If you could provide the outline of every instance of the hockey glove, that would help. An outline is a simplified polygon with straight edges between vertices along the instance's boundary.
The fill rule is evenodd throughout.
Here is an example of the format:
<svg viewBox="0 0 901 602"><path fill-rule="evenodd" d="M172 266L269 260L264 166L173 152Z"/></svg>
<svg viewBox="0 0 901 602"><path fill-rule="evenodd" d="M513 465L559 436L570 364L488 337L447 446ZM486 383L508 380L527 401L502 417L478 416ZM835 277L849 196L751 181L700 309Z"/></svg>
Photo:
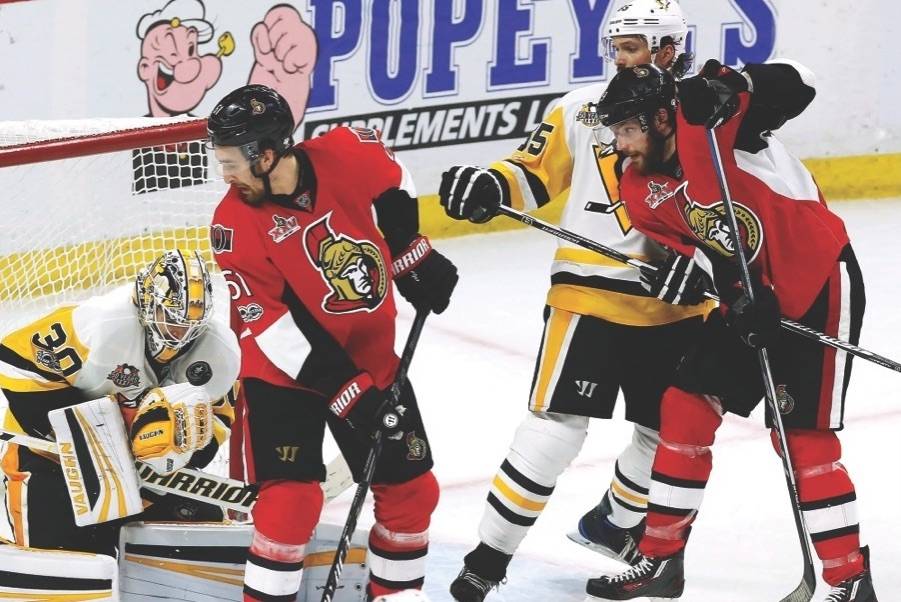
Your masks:
<svg viewBox="0 0 901 602"><path fill-rule="evenodd" d="M661 300L674 305L695 305L703 301L705 291L711 287L710 280L707 274L693 259L677 253L671 253L665 262L654 272L642 269L640 273L641 284L650 294Z"/></svg>
<svg viewBox="0 0 901 602"><path fill-rule="evenodd" d="M781 327L781 314L778 300L770 287L766 286L754 286L755 297L753 303L743 291L734 302L729 303L725 316L726 324L735 330L748 345L756 349L770 346L778 340Z"/></svg>
<svg viewBox="0 0 901 602"><path fill-rule="evenodd" d="M494 170L468 166L454 166L442 174L442 179L439 191L440 202L449 217L459 220L468 220L475 223L485 223L496 215L501 204L506 204L506 183L502 175Z"/></svg>
<svg viewBox="0 0 901 602"><path fill-rule="evenodd" d="M695 125L702 125L711 129L723 124L734 115L739 105L738 93L748 91L748 80L739 72L724 66L714 59L707 61L699 76L685 79L678 83L677 92L681 109L688 123Z"/></svg>
<svg viewBox="0 0 901 602"><path fill-rule="evenodd" d="M329 410L349 423L351 427L368 436L380 429L387 438L402 436L402 420L403 408L391 406L388 396L375 386L370 375L365 372L360 372L341 386L329 404Z"/></svg>
<svg viewBox="0 0 901 602"><path fill-rule="evenodd" d="M186 384L178 384L160 388L152 388L143 393L132 423L129 428L132 450L136 459L150 465L158 474L167 474L185 467L194 453L210 444L213 436L213 415L210 401L205 396L204 388Z"/></svg>
<svg viewBox="0 0 901 602"><path fill-rule="evenodd" d="M442 313L447 307L452 293L459 279L456 266L447 258L432 248L428 238L417 234L413 239L399 249L391 248L394 259L392 265L395 284L400 294L418 310L429 310L437 314Z"/></svg>

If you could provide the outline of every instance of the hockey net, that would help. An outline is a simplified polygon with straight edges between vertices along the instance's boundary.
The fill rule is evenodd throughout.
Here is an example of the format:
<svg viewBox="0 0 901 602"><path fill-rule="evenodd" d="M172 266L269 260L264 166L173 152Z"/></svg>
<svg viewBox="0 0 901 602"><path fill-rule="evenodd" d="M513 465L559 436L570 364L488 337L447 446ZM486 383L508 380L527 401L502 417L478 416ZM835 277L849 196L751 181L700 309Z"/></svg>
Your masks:
<svg viewBox="0 0 901 602"><path fill-rule="evenodd" d="M209 250L208 226L214 209L227 188L216 171L212 153L205 148L206 124L204 119L136 119L0 122L0 187L6 199L0 205L0 336L60 304L75 302L133 281L136 273L165 249L199 250L212 270L215 266ZM214 271L216 319L226 319L228 299L224 282ZM223 459L217 459L216 471L225 474Z"/></svg>

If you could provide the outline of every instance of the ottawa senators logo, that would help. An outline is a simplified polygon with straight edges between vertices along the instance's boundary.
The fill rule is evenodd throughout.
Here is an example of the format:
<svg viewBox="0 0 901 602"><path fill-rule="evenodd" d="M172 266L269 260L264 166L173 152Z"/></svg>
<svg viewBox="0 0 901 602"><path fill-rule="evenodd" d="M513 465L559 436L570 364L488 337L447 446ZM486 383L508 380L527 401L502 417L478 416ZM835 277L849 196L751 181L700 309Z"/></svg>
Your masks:
<svg viewBox="0 0 901 602"><path fill-rule="evenodd" d="M720 201L708 206L702 206L691 199L687 192L688 182L686 181L677 188L673 195L685 222L697 238L703 243L723 256L732 257L735 252L724 204ZM762 247L763 233L762 225L758 217L746 206L734 201L733 204L739 228L739 238L745 249L747 259L749 263L754 260Z"/></svg>
<svg viewBox="0 0 901 602"><path fill-rule="evenodd" d="M789 393L785 384L780 384L776 386L776 400L775 400L781 414L789 414L795 409L795 400Z"/></svg>
<svg viewBox="0 0 901 602"><path fill-rule="evenodd" d="M415 431L406 434L405 441L408 449L408 453L406 459L410 461L420 461L426 458L428 446L425 440L416 436Z"/></svg>
<svg viewBox="0 0 901 602"><path fill-rule="evenodd" d="M119 365L107 375L107 379L113 382L117 387L124 388L133 388L139 386L140 382L140 374L139 369L126 363Z"/></svg>
<svg viewBox="0 0 901 602"><path fill-rule="evenodd" d="M368 240L359 241L334 232L329 223L330 213L307 228L304 235L304 244L309 260L316 266L331 289L331 293L324 298L322 306L325 311L332 313L345 313L363 310L369 312L374 311L384 301L388 288L386 265L378 248Z"/></svg>

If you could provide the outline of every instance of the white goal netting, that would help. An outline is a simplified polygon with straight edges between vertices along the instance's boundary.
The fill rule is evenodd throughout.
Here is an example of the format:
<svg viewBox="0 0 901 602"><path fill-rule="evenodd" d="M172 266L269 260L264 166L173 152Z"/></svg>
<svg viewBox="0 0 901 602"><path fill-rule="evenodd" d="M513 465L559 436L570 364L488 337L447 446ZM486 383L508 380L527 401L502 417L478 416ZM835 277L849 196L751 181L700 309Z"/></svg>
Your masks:
<svg viewBox="0 0 901 602"><path fill-rule="evenodd" d="M209 252L208 227L214 209L227 188L216 171L212 154L204 147L205 120L195 118L166 120L141 118L106 120L0 122L0 187L5 197L0 206L0 336L60 304L74 302L130 282L139 270L165 249L178 248L201 251L211 269L216 267ZM216 277L216 319L227 319L228 298L222 278ZM218 458L216 471L225 474L224 460ZM0 416L5 404L0 395Z"/></svg>

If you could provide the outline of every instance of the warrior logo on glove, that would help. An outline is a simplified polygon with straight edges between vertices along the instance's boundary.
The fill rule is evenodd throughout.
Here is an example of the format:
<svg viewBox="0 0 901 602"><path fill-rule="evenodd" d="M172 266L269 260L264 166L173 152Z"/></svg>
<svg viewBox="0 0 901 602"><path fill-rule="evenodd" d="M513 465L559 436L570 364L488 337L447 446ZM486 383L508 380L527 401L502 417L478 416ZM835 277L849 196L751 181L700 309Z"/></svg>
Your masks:
<svg viewBox="0 0 901 602"><path fill-rule="evenodd" d="M735 253L724 205L721 201L708 206L702 206L690 198L687 192L688 181L678 187L673 195L688 226L699 240L723 256L732 257ZM737 202L733 203L740 231L739 236L747 252L747 259L749 263L755 259L761 247L763 233L760 219L747 207Z"/></svg>
<svg viewBox="0 0 901 602"><path fill-rule="evenodd" d="M386 296L388 285L386 265L377 247L369 241L358 241L343 235L336 234L329 224L330 213L308 227L304 236L304 245L310 260L319 270L331 290L322 303L323 309L330 313L345 313L363 310L370 312L378 308Z"/></svg>

